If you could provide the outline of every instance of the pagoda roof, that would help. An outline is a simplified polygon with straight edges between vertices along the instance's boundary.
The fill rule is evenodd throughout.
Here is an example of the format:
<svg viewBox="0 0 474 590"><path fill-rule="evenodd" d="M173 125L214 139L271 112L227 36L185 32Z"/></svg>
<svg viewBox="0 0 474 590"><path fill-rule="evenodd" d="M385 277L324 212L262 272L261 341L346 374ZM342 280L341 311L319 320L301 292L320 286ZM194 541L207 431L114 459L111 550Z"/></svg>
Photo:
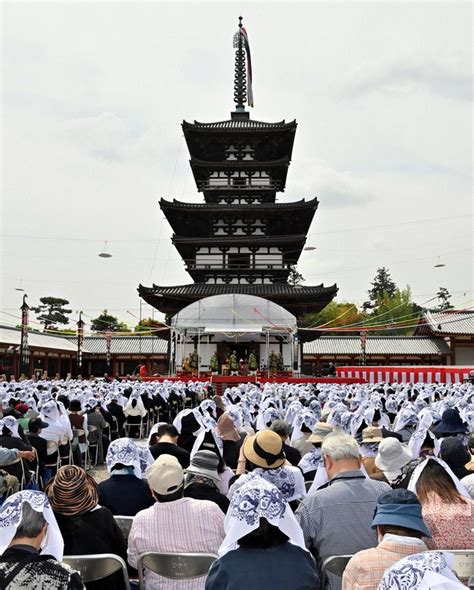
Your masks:
<svg viewBox="0 0 474 590"><path fill-rule="evenodd" d="M196 121L190 123L184 120L182 124L183 131L225 131L263 131L295 131L297 126L296 119L287 123L285 120L277 122L264 122L251 119L229 119L221 121L208 123Z"/></svg>
<svg viewBox="0 0 474 590"><path fill-rule="evenodd" d="M174 314L190 303L209 296L223 294L247 294L262 297L278 304L297 316L322 310L337 294L338 288L336 284L326 287L322 284L315 286L305 286L301 285L293 286L287 283L253 284L223 284L196 283L177 286L159 286L155 284L150 288L139 284L138 291L140 296L148 303L162 312Z"/></svg>
<svg viewBox="0 0 474 590"><path fill-rule="evenodd" d="M269 123L247 119L233 118L228 120L209 123L202 123L197 121L190 123L183 121L182 128L190 154L193 158L215 160L225 160L225 150L230 145L251 145L254 149L256 158L264 161L278 159L286 156L291 159L297 124L295 120L288 122L282 121L274 123Z"/></svg>
<svg viewBox="0 0 474 590"><path fill-rule="evenodd" d="M267 220L267 234L274 235L302 234L308 232L319 203L317 198L308 201L302 200L294 202L253 204L226 204L204 203L188 203L176 201L168 201L161 199L160 206L170 224L176 233L180 235L209 237L213 231L212 223L218 218L223 219Z"/></svg>
<svg viewBox="0 0 474 590"><path fill-rule="evenodd" d="M237 213L245 213L248 211L250 215L262 214L266 215L271 214L279 215L283 210L287 212L303 209L317 209L319 202L317 197L310 200L301 199L297 201L289 202L271 203L237 204L224 205L215 203L192 203L180 201L173 199L173 201L168 201L163 198L160 201L160 206L162 210L178 210L180 211L191 210L195 213L200 210L204 212L217 213L221 215Z"/></svg>

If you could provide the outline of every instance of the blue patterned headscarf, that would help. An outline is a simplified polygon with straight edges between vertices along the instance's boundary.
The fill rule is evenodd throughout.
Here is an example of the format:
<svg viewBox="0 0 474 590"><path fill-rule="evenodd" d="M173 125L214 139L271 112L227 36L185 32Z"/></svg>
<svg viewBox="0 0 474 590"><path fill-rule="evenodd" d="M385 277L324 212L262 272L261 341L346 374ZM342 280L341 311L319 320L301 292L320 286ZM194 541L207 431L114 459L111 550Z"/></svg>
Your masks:
<svg viewBox="0 0 474 590"><path fill-rule="evenodd" d="M219 550L220 557L229 551L238 548L238 541L243 537L259 527L261 518L265 518L269 523L275 526L288 536L289 542L306 550L302 530L284 496L277 487L260 477L255 477L245 483L233 493L230 505L224 521L226 536Z"/></svg>

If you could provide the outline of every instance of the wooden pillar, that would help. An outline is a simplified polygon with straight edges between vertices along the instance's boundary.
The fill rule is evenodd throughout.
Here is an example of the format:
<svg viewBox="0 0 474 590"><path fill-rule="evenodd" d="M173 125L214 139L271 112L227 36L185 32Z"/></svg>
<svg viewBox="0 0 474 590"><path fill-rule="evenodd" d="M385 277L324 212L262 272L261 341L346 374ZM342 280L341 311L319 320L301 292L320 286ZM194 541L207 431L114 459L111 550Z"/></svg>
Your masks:
<svg viewBox="0 0 474 590"><path fill-rule="evenodd" d="M68 372L72 377L73 367L73 357L71 356L69 356L69 367Z"/></svg>

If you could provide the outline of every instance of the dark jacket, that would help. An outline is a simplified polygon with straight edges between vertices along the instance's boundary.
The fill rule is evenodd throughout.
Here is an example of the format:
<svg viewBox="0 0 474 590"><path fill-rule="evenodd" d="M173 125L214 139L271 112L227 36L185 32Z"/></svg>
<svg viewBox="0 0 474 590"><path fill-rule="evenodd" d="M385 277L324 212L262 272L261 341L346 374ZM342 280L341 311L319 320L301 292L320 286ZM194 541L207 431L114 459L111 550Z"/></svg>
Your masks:
<svg viewBox="0 0 474 590"><path fill-rule="evenodd" d="M134 516L140 511L150 507L154 502L149 488L146 482L138 478L132 474L127 475L114 475L98 484L99 504L106 507L115 515Z"/></svg>
<svg viewBox="0 0 474 590"><path fill-rule="evenodd" d="M41 555L32 547L20 545L16 547L7 548L0 558L0 587L3 588L3 582L19 563L29 558L28 562L21 568L7 587L10 590L20 589L25 590L34 590L46 588L53 590L82 590L84 587L78 573L57 561L52 555Z"/></svg>
<svg viewBox="0 0 474 590"><path fill-rule="evenodd" d="M223 440L223 457L225 462L227 466L234 470L237 469L238 459L239 459L240 449L243 443L243 439L238 440L240 441Z"/></svg>
<svg viewBox="0 0 474 590"><path fill-rule="evenodd" d="M265 549L257 549L239 548L229 552L212 564L205 585L205 590L261 590L265 588L300 590L318 590L320 586L318 576L315 570L314 564L309 553L300 548L288 542L277 546Z"/></svg>
<svg viewBox="0 0 474 590"><path fill-rule="evenodd" d="M192 483L184 489L184 496L193 498L199 500L206 500L211 501L217 504L224 514L226 514L230 503L227 497L219 492L217 488L199 483Z"/></svg>
<svg viewBox="0 0 474 590"><path fill-rule="evenodd" d="M121 531L109 509L105 507L101 507L86 513L72 517L54 513L64 541L64 555L77 555L107 553L113 553L121 557L127 562L126 542ZM122 590L124 586L122 572L117 573L102 580L85 584L88 590Z"/></svg>

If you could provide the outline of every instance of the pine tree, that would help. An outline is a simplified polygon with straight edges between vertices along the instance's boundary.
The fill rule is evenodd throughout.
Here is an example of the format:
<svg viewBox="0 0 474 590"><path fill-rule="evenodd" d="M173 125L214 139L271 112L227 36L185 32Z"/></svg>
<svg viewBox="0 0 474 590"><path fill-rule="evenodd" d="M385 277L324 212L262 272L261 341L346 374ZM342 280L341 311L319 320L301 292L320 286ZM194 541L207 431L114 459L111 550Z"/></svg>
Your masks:
<svg viewBox="0 0 474 590"><path fill-rule="evenodd" d="M43 324L45 330L52 329L58 329L57 323L65 325L69 323L69 319L67 315L72 313L72 310L66 309L65 306L69 304L69 300L49 296L40 298L40 305L31 308L33 312L37 314L39 322Z"/></svg>

